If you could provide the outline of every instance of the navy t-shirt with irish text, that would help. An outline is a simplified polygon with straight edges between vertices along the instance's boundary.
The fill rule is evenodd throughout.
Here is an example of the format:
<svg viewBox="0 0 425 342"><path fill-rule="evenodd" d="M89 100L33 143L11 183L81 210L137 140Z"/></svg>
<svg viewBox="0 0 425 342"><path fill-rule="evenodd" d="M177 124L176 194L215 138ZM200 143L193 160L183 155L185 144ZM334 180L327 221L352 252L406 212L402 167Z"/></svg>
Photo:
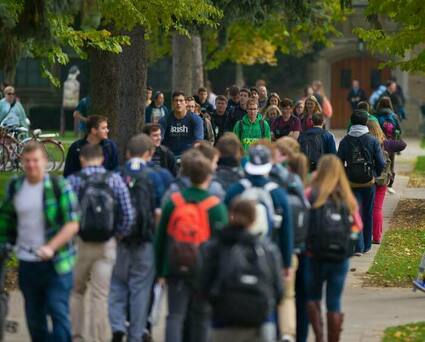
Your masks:
<svg viewBox="0 0 425 342"><path fill-rule="evenodd" d="M163 141L163 145L167 146L174 154L176 157L180 157L185 151L192 147L193 143L204 139L204 131L202 119L192 112L188 112L182 119L177 119L173 113L170 114L161 118L159 122L162 128Z"/></svg>

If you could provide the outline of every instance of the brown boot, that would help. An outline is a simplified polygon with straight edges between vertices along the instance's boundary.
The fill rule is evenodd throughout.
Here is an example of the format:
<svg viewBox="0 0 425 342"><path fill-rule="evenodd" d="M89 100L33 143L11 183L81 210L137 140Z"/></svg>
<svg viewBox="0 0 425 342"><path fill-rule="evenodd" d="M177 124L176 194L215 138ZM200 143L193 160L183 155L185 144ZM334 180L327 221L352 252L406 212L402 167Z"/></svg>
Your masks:
<svg viewBox="0 0 425 342"><path fill-rule="evenodd" d="M328 342L339 342L343 324L344 314L337 312L328 312L327 315L327 322L328 338Z"/></svg>
<svg viewBox="0 0 425 342"><path fill-rule="evenodd" d="M318 300L314 302L308 302L307 305L307 309L310 323L311 323L316 338L315 342L324 342L323 333L323 323L321 311L321 304Z"/></svg>

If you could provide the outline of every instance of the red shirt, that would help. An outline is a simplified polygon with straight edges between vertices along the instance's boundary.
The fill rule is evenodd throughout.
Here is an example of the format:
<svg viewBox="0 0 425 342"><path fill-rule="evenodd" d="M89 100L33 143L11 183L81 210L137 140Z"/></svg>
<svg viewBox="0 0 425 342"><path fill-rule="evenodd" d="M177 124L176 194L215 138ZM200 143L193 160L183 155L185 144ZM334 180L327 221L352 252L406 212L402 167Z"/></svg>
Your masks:
<svg viewBox="0 0 425 342"><path fill-rule="evenodd" d="M290 132L296 132L296 131L300 132L301 130L301 122L299 118L293 115L292 114L286 122L283 117L283 116L276 118L273 122L271 126L271 130L273 133L275 138L278 139L284 136L288 136Z"/></svg>

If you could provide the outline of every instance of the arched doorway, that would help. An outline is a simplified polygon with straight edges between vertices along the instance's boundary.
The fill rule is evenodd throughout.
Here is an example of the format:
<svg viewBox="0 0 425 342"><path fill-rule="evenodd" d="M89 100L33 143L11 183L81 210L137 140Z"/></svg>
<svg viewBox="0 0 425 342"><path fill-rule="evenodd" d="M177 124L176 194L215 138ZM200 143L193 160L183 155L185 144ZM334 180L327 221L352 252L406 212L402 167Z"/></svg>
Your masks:
<svg viewBox="0 0 425 342"><path fill-rule="evenodd" d="M332 64L331 79L331 101L333 108L333 115L331 123L331 128L343 129L347 128L351 112L351 106L347 100L347 96L351 86L352 80L359 80L361 88L365 90L367 96L369 97L377 85L385 83L391 77L391 71L387 68L381 69L377 68L382 61L372 57L356 57L352 58L347 58L336 62Z"/></svg>

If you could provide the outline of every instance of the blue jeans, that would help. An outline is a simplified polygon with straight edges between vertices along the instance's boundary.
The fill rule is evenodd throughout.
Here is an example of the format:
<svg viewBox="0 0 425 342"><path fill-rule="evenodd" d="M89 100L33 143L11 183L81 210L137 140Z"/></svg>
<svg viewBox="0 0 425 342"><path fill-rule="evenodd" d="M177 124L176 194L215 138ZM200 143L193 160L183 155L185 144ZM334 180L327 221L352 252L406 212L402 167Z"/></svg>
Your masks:
<svg viewBox="0 0 425 342"><path fill-rule="evenodd" d="M363 231L359 235L358 239L356 243L356 252L364 253L370 250L372 245L373 218L373 212L375 193L375 186L370 187L360 188L352 188L353 192L358 202L359 208L363 223Z"/></svg>
<svg viewBox="0 0 425 342"><path fill-rule="evenodd" d="M155 267L153 246L151 242L138 245L130 246L123 243L118 243L117 250L116 263L112 274L109 298L109 315L112 331L115 332L119 331L126 332L127 313L129 313L130 323L128 330L127 342L141 342L144 330L146 325L151 294L151 290L155 275Z"/></svg>
<svg viewBox="0 0 425 342"><path fill-rule="evenodd" d="M71 272L66 274L58 275L54 269L52 262L30 262L20 261L19 266L19 286L23 294L25 302L25 311L28 328L33 342L71 342L71 326L69 318L69 299L73 281ZM47 321L47 314L51 317L53 327L53 331L49 332Z"/></svg>
<svg viewBox="0 0 425 342"><path fill-rule="evenodd" d="M296 335L297 342L306 342L308 337L308 329L309 321L307 311L307 304L306 281L306 258L307 258L305 254L298 254L298 268L296 274L295 288L296 300L296 315L297 323L296 330L297 328Z"/></svg>
<svg viewBox="0 0 425 342"><path fill-rule="evenodd" d="M307 293L308 301L321 301L322 299L323 286L326 282L326 304L328 312L341 312L341 299L345 281L349 265L348 259L341 262L328 262L320 261L312 257L307 257L306 268L306 275Z"/></svg>

